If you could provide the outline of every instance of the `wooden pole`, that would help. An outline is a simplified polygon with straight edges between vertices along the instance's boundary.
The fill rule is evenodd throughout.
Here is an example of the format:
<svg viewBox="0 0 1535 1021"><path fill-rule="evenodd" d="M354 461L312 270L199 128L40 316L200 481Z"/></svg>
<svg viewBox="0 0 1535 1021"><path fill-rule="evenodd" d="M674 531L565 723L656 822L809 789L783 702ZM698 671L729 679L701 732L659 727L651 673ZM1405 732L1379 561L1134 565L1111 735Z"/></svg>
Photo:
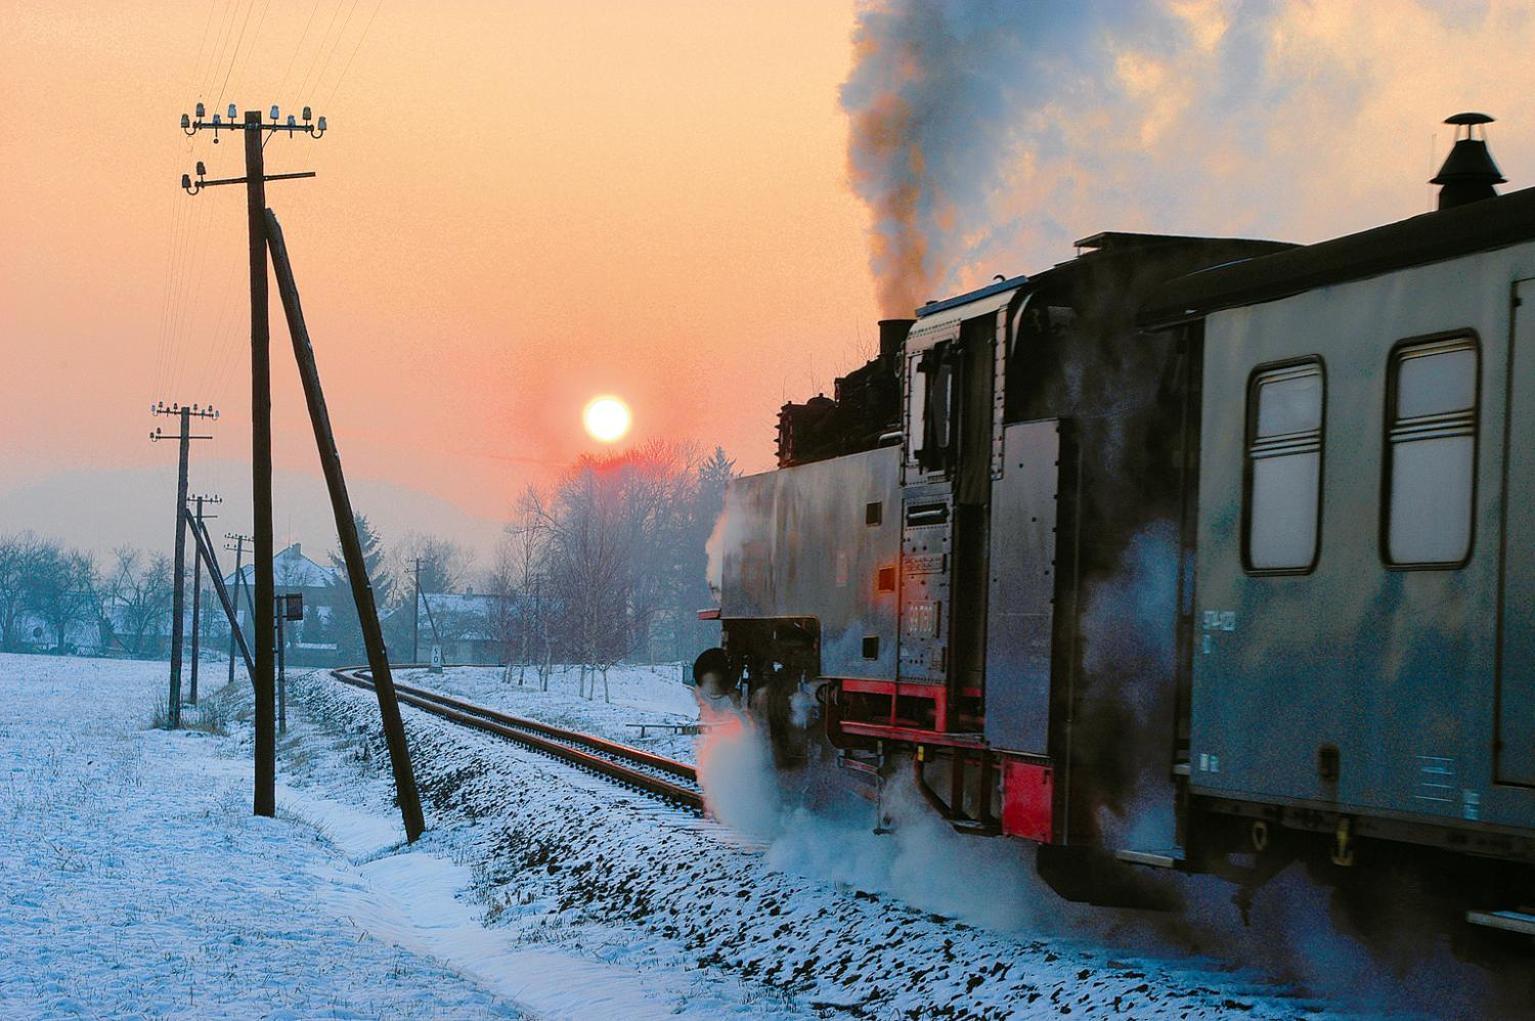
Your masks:
<svg viewBox="0 0 1535 1021"><path fill-rule="evenodd" d="M190 443L190 407L181 407L179 415L180 426L176 526L174 550L174 572L175 576L172 613L172 632L167 725L170 730L181 726L181 684L184 629L185 547L186 528L184 519L188 485L188 467Z"/></svg>
<svg viewBox="0 0 1535 1021"><path fill-rule="evenodd" d="M270 364L268 308L268 276L265 214L262 112L245 111L244 126L251 299L252 439L254 606L265 610L252 614L255 668L252 679L255 691L253 811L257 816L275 816L276 730L272 632L264 614L272 611L275 596L273 529Z"/></svg>
<svg viewBox="0 0 1535 1021"><path fill-rule="evenodd" d="M333 509L337 532L364 640L394 774L398 798L407 839L413 843L426 829L374 596L362 550L334 436L281 227L271 209L265 210L265 224L278 286Z"/></svg>
<svg viewBox="0 0 1535 1021"><path fill-rule="evenodd" d="M236 646L242 655L248 671L254 680L255 670L250 650L237 619L236 606L224 583L211 541L204 524L200 531L194 530L199 552L208 568L213 587L228 618L231 630L231 660Z"/></svg>
<svg viewBox="0 0 1535 1021"><path fill-rule="evenodd" d="M285 650L286 639L285 632L286 608L284 604L282 609L277 612L277 636L278 650L277 654L278 692L278 734L286 734L286 695Z"/></svg>
<svg viewBox="0 0 1535 1021"><path fill-rule="evenodd" d="M228 654L228 671L226 685L234 683L234 659L238 637L243 651L244 643L235 613L227 604L225 608L229 618L231 632ZM235 570L235 581L237 593L241 587L241 579L243 568L243 551L244 545L243 540L237 543ZM222 575L215 584L216 589L222 586ZM249 657L247 652L247 665L249 669Z"/></svg>
<svg viewBox="0 0 1535 1021"><path fill-rule="evenodd" d="M194 555L193 562L192 611L191 624L191 651L189 701L195 707L198 703L198 690L200 653L202 558ZM196 505L196 525L193 532L201 528L204 500L203 496L198 496L195 501Z"/></svg>

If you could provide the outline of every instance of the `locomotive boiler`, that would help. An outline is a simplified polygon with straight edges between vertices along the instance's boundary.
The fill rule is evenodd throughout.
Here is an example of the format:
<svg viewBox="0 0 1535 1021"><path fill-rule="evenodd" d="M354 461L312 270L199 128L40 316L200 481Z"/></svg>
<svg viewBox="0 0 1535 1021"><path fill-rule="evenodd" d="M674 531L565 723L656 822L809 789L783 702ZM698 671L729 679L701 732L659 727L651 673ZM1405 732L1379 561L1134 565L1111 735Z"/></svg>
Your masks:
<svg viewBox="0 0 1535 1021"><path fill-rule="evenodd" d="M1036 841L1041 870L1067 888L1084 861L1224 874L1249 890L1297 859L1343 876L1419 859L1456 878L1475 922L1534 933L1535 799L1535 188L1500 196L1478 115L1461 115L1435 212L1316 244L1108 232L1081 239L1073 260L921 307L913 319L881 322L879 356L836 382L834 395L785 405L778 416L778 469L732 482L721 531L720 646L698 658L700 683L739 690L767 724L781 768L821 759L876 778L907 769L926 799L959 829ZM1115 885L1095 880L1075 894L1100 898Z"/></svg>

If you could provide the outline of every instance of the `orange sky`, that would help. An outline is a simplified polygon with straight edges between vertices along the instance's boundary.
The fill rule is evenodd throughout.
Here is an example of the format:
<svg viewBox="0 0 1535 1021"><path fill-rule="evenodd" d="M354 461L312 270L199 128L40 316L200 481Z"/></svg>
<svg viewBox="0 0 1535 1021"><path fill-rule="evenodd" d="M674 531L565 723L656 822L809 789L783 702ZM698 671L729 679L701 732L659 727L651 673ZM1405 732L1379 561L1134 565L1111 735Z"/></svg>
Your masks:
<svg viewBox="0 0 1535 1021"><path fill-rule="evenodd" d="M746 470L769 467L777 405L809 396L874 350L877 309L868 260L869 214L848 185L848 118L837 97L853 61L854 7L839 2L405 2L401 0L183 0L77 3L0 0L0 532L31 527L101 551L121 542L168 544L175 450L146 442L151 401L214 402L225 416L195 453L192 488L228 494L222 527L249 528L246 226L241 188L184 196L176 182L201 158L215 178L243 172L238 142L183 137L176 123L196 103L316 108L332 125L324 140L274 138L266 150L269 172L316 169L318 179L272 184L267 195L285 227L356 503L390 534L417 528L488 546L517 493L594 446L580 430L581 407L594 393L619 393L634 405L636 441L657 437L723 444ZM1441 117L1467 107L1496 114L1491 147L1515 189L1535 171L1531 7L1514 0L1439 4L1391 0L1294 2L1253 18L1228 0L1162 0L1163 34L1139 34L1131 7L1024 6L991 74L1029 65L1004 100L983 81L975 131L951 162L970 195L931 272L946 288L1040 268L1070 256L1069 240L1105 229L1229 233L1310 241L1418 213L1432 200L1425 181L1449 144ZM278 537L333 543L288 340L273 292ZM936 19L981 19L961 4Z"/></svg>
<svg viewBox="0 0 1535 1021"><path fill-rule="evenodd" d="M876 335L861 204L845 188L845 124L836 91L848 68L852 11L835 3L718 4L410 3L385 0L363 35L377 0L256 0L222 101L326 112L331 130L321 141L273 139L266 151L269 172L317 169L317 180L270 184L267 198L284 224L348 473L424 490L485 518L499 516L528 479L590 449L578 416L591 394L617 392L634 405L637 439L659 436L723 443L748 468L770 464L775 406L822 386ZM213 109L234 43L215 67L222 20L236 36L248 2L37 4L0 1L0 238L0 331L5 343L0 389L0 489L17 490L70 470L166 466L175 450L146 442L153 399L214 402L223 412L214 441L195 451L193 489L236 484L249 453L244 196L238 187L184 196L176 182L200 158L212 177L242 174L239 140L182 137L176 121L200 97ZM273 291L276 466L310 472L315 456Z"/></svg>

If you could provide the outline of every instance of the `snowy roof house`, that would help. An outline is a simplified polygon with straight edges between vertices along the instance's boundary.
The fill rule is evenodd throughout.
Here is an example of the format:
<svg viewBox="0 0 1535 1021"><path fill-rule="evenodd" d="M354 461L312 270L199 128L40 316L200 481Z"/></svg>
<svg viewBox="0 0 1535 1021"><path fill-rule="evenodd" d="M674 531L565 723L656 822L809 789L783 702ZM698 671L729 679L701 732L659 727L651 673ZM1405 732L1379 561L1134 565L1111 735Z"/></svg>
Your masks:
<svg viewBox="0 0 1535 1021"><path fill-rule="evenodd" d="M277 589L325 588L339 583L341 579L337 572L304 555L300 543L295 542L277 553L273 559L274 579ZM246 585L254 585L255 575L255 564L247 564L241 570ZM225 579L226 586L234 587L237 576L231 572Z"/></svg>

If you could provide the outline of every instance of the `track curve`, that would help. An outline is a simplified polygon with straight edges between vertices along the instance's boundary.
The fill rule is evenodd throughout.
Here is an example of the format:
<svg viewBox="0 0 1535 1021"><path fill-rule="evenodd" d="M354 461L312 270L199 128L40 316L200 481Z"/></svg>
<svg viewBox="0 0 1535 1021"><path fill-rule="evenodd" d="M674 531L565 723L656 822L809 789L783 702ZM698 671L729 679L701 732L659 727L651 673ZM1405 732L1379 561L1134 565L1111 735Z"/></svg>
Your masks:
<svg viewBox="0 0 1535 1021"><path fill-rule="evenodd" d="M705 805L694 766L597 736L500 712L440 693L396 682L394 688L400 702L458 724L508 739L702 814ZM355 687L373 691L371 671L364 667L346 667L329 671L335 679Z"/></svg>

